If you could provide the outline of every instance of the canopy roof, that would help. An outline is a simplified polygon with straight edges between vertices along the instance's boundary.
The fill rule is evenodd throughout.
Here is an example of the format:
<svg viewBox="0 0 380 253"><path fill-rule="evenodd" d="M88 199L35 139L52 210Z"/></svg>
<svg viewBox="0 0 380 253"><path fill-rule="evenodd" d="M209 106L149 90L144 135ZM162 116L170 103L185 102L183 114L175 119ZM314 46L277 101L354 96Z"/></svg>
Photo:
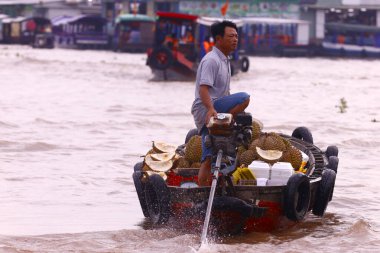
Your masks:
<svg viewBox="0 0 380 253"><path fill-rule="evenodd" d="M326 23L325 26L328 29L333 31L342 32L350 32L348 31L355 32L371 32L380 33L380 27L363 25L353 24L332 23Z"/></svg>
<svg viewBox="0 0 380 253"><path fill-rule="evenodd" d="M186 14L182 13L168 12L163 12L159 11L156 13L158 17L162 17L176 19L182 19L194 21L199 17L195 15Z"/></svg>
<svg viewBox="0 0 380 253"><path fill-rule="evenodd" d="M243 21L240 19L227 19L212 17L200 17L197 19L197 23L208 26L210 26L214 23L218 21L221 21L226 20L234 22L237 26L238 27L242 27L243 25Z"/></svg>
<svg viewBox="0 0 380 253"><path fill-rule="evenodd" d="M290 19L277 18L261 17L243 17L242 19L245 24L269 24L274 25L279 24L277 25L284 24L309 24L309 22L304 20Z"/></svg>
<svg viewBox="0 0 380 253"><path fill-rule="evenodd" d="M17 22L21 22L27 19L24 17L23 17L9 18L9 17L7 18L2 19L2 23L6 23Z"/></svg>
<svg viewBox="0 0 380 253"><path fill-rule="evenodd" d="M305 5L309 8L316 9L328 9L332 8L341 9L362 9L362 8L374 10L378 10L380 9L380 5L378 0L366 1L355 1L346 1L347 3L346 2L345 4L343 0L319 0L315 2L317 3L307 4L307 0Z"/></svg>
<svg viewBox="0 0 380 253"><path fill-rule="evenodd" d="M0 0L0 5L29 5L38 4L43 1L40 0ZM43 0L44 3L53 2L62 2L59 0Z"/></svg>
<svg viewBox="0 0 380 253"><path fill-rule="evenodd" d="M90 19L99 20L103 22L104 23L106 23L106 19L99 16L93 15L79 15L77 16L72 17L70 16L61 16L53 18L52 21L53 26L57 26L66 24L73 23L82 19Z"/></svg>
<svg viewBox="0 0 380 253"><path fill-rule="evenodd" d="M155 20L154 18L146 15L140 14L122 14L118 16L117 16L115 20L116 24L117 23L124 21L135 21L150 22L154 22Z"/></svg>

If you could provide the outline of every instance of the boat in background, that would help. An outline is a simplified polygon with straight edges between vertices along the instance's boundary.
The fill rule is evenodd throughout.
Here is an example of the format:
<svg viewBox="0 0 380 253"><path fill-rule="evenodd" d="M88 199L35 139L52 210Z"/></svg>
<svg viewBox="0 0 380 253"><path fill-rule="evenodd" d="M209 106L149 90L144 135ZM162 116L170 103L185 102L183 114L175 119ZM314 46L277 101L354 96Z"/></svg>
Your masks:
<svg viewBox="0 0 380 253"><path fill-rule="evenodd" d="M154 39L155 19L149 16L140 14L123 14L116 17L115 21L115 25L113 37L112 42L112 47L114 51L141 52L146 52L148 48L152 47Z"/></svg>
<svg viewBox="0 0 380 253"><path fill-rule="evenodd" d="M0 43L3 43L3 39L4 37L3 32L3 28L2 21L5 19L9 18L8 15L2 14L0 14Z"/></svg>
<svg viewBox="0 0 380 253"><path fill-rule="evenodd" d="M324 55L329 56L338 56L345 57L343 56L354 57L380 57L380 28L378 27L364 25L352 24L330 23L325 24L326 31L326 35L324 40L322 43L323 51Z"/></svg>
<svg viewBox="0 0 380 253"><path fill-rule="evenodd" d="M244 17L242 18L244 25L243 32L243 46L247 53L255 55L267 55L290 56L312 56L316 54L315 47L311 45L309 41L310 25L308 21L292 19L273 18L261 17Z"/></svg>
<svg viewBox="0 0 380 253"><path fill-rule="evenodd" d="M57 17L53 19L53 32L55 36L56 46L59 47L71 48L88 49L109 49L110 40L107 31L107 23L106 19L96 15L79 15L74 17L66 16Z"/></svg>
<svg viewBox="0 0 380 253"><path fill-rule="evenodd" d="M203 56L212 48L212 44L205 48L205 43L210 43L210 27L212 23L223 20L218 18L204 17L180 13L166 12L157 12L157 16L154 46L148 50L147 64L151 69L154 75L153 80L194 80L195 78L198 65ZM231 54L231 74L234 75L241 71L246 72L249 68L249 62L248 57L244 56L244 52L239 48ZM240 20L233 20L239 28L239 34L241 35L241 28L243 24Z"/></svg>

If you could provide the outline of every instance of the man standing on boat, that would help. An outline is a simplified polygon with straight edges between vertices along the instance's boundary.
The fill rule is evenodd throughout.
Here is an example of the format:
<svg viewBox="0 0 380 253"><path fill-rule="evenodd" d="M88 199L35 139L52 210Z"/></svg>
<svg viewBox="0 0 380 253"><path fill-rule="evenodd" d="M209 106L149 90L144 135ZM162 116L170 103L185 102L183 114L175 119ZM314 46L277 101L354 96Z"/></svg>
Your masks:
<svg viewBox="0 0 380 253"><path fill-rule="evenodd" d="M215 45L212 50L204 56L199 65L197 72L196 78L195 99L193 103L191 111L198 130L202 137L202 155L201 166L198 175L199 186L205 186L210 185L212 180L211 167L212 149L206 147L204 142L205 138L208 134L208 130L205 124L213 117L217 116L217 113L230 113L234 116L238 113L243 111L249 104L249 95L244 92L230 94L230 87L231 69L228 57L237 47L238 43L238 34L236 24L230 21L226 20L214 23L211 27L211 34L215 41Z"/></svg>

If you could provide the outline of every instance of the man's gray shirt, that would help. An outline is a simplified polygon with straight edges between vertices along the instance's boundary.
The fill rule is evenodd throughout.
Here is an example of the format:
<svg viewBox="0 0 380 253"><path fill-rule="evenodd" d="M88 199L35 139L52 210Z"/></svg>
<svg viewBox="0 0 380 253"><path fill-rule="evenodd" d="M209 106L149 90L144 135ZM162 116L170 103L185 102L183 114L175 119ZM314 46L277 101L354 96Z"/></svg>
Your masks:
<svg viewBox="0 0 380 253"><path fill-rule="evenodd" d="M228 58L217 48L213 47L212 51L205 55L201 61L197 71L196 79L195 98L192 107L191 112L194 118L195 123L199 132L205 123L207 112L208 110L202 102L199 93L201 85L205 85L209 86L209 93L212 101L225 96L230 95L230 66Z"/></svg>

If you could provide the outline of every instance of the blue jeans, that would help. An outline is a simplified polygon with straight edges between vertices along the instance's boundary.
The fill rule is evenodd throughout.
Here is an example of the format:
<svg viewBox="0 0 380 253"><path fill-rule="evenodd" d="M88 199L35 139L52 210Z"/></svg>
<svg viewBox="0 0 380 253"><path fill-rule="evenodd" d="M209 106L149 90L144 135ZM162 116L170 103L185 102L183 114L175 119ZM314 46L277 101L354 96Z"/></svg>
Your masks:
<svg viewBox="0 0 380 253"><path fill-rule="evenodd" d="M223 97L219 98L214 101L214 106L215 110L219 113L227 113L233 108L243 103L248 99L250 98L250 95L245 92L240 92L238 93L233 94ZM202 137L202 155L201 162L202 162L208 157L212 156L213 152L212 148L207 148L205 145L205 137L210 133L205 125L202 128L200 133Z"/></svg>

